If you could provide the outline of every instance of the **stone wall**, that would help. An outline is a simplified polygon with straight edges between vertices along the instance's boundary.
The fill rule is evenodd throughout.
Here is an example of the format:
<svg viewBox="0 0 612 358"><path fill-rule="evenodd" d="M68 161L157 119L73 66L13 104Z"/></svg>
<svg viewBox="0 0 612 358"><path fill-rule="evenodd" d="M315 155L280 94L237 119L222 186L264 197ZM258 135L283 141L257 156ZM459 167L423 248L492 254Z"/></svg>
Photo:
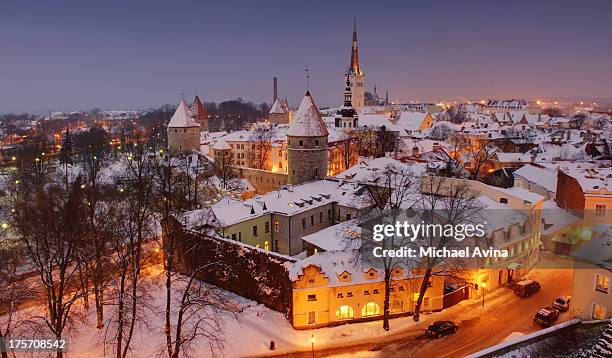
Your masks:
<svg viewBox="0 0 612 358"><path fill-rule="evenodd" d="M327 171L328 154L327 137L288 137L288 182L291 184L298 184L313 180L319 180L325 178Z"/></svg>
<svg viewBox="0 0 612 358"><path fill-rule="evenodd" d="M248 246L242 243L220 238L214 238L188 230L184 230L173 217L162 221L164 245L167 243L167 232L176 233L179 242L175 257L181 261L176 270L185 275L191 275L195 270L199 270L195 277L200 280L252 300L259 302L272 309L287 314L290 318L292 297L291 281L283 263L294 260L289 257Z"/></svg>
<svg viewBox="0 0 612 358"><path fill-rule="evenodd" d="M251 168L239 167L236 170L236 175L241 178L247 179L255 187L257 194L264 194L277 189L288 183L288 177L286 172L275 172Z"/></svg>
<svg viewBox="0 0 612 358"><path fill-rule="evenodd" d="M168 149L172 152L177 152L197 150L198 152L200 149L200 131L198 127L190 127L186 128L168 128Z"/></svg>

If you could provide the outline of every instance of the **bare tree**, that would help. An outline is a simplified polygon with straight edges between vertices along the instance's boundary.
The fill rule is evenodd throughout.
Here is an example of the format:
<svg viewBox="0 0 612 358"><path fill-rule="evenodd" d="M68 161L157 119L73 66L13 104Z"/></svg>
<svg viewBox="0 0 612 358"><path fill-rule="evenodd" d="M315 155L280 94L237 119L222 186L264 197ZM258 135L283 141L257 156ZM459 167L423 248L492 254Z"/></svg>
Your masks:
<svg viewBox="0 0 612 358"><path fill-rule="evenodd" d="M136 325L141 321L141 313L145 304L141 276L141 271L145 263L143 248L145 241L154 235L154 217L153 204L155 183L154 178L154 169L149 156L142 146L137 146L135 150L124 158L124 172L122 177L117 179L117 185L120 196L117 203L112 204L117 210L115 226L116 230L111 240L117 272L115 280L115 297L114 301L117 306L117 310L113 318L113 328L107 330L105 335L112 337L111 341L115 346L116 358L124 358L128 354Z"/></svg>
<svg viewBox="0 0 612 358"><path fill-rule="evenodd" d="M159 217L163 218L163 239L161 245L164 261L166 295L164 320L165 348L169 357L177 358L187 350L196 337L205 336L213 349L221 344L221 320L219 316L221 311L233 311L233 306L222 290L200 285L195 278L205 268L219 263L209 262L193 269L188 278L179 273L179 267L187 258L205 250L212 250L205 240L185 240L180 222L190 226L195 226L202 234L213 235L218 225L211 211L205 210L185 216L186 199L182 181L183 173L176 160L170 157L161 157L156 162L155 168L156 192L155 209ZM173 293L177 293L176 299Z"/></svg>
<svg viewBox="0 0 612 358"><path fill-rule="evenodd" d="M420 221L426 224L442 223L444 225L476 225L482 221L481 213L484 207L478 199L478 193L471 189L467 181L460 179L453 179L441 177L423 177L419 189L419 198L414 207L419 213ZM413 315L413 319L418 322L422 304L432 276L440 276L451 277L458 281L464 281L465 261L442 258L434 256L427 256L422 258L418 268L424 273ZM457 247L460 243L453 235L441 232L434 235L420 236L415 240L416 246L439 249Z"/></svg>
<svg viewBox="0 0 612 358"><path fill-rule="evenodd" d="M249 138L249 142L252 147L249 153L251 164L257 169L264 169L271 152L273 141L273 131L271 127L267 125L256 125L255 129L251 131L251 134Z"/></svg>
<svg viewBox="0 0 612 358"><path fill-rule="evenodd" d="M90 284L93 288L98 330L104 327L104 291L108 282L108 277L105 273L105 267L108 263L106 256L108 249L108 237L110 221L110 207L105 199L113 189L101 182L102 157L105 153L94 151L89 151L80 154L80 163L84 177L83 190L87 213L85 244L86 248L83 252L83 257L79 257L79 262L84 268L86 272L83 276L88 279L81 283L85 294L85 306L88 307L87 298Z"/></svg>
<svg viewBox="0 0 612 358"><path fill-rule="evenodd" d="M337 146L339 147L342 160L342 170L345 170L356 164L358 157L357 146L356 144L357 140L354 136L353 132L349 133L343 133L337 142Z"/></svg>
<svg viewBox="0 0 612 358"><path fill-rule="evenodd" d="M436 123L428 136L432 139L442 141L446 140L450 133L454 132L453 131L447 124L443 123Z"/></svg>
<svg viewBox="0 0 612 358"><path fill-rule="evenodd" d="M57 339L61 339L65 329L74 317L73 305L84 294L78 278L77 256L82 248L84 232L85 210L80 178L67 186L51 182L32 190L18 190L15 197L13 221L21 243L24 247L27 257L38 276L43 287L44 298L47 311L45 316L39 317ZM63 357L63 351L57 350L57 357Z"/></svg>
<svg viewBox="0 0 612 358"><path fill-rule="evenodd" d="M0 325L0 350L2 358L8 358L8 350L4 343L5 338L9 338L21 322L17 322L16 311L19 305L27 300L31 297L32 291L25 280L18 275L17 271L20 266L24 264L23 254L15 241L7 237L7 233L8 227L5 228L8 215L2 209L1 216L4 224L0 232L0 262L3 262L0 266L0 315L5 315L5 321L4 325Z"/></svg>
<svg viewBox="0 0 612 358"><path fill-rule="evenodd" d="M414 188L418 186L419 179L408 168L401 165L388 165L385 169L374 175L367 184L368 194L372 209L368 214L361 217L361 225L368 227L375 223L391 221L396 222L403 210L413 205L414 193ZM388 331L390 327L389 323L390 311L390 293L393 286L392 271L402 265L406 265L406 259L386 256L381 258L373 257L373 247L380 245L383 250L397 249L411 243L404 237L395 236L385 237L379 244L362 235L362 237L347 238L349 242L348 246L356 246L351 241L360 239L357 262L364 262L374 266L380 266L384 272L384 286L385 284L383 315L383 329Z"/></svg>
<svg viewBox="0 0 612 358"><path fill-rule="evenodd" d="M471 163L471 179L477 180L481 178L483 173L482 172L486 164L494 157L497 152L497 147L487 144L482 145L473 143L468 146L469 155Z"/></svg>

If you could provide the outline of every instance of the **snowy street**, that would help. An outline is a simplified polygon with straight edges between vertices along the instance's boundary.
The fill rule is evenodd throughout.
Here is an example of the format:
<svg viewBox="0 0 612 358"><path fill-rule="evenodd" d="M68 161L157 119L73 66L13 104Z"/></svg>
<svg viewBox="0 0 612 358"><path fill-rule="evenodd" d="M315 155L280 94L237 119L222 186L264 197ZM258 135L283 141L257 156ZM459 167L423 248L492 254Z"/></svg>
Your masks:
<svg viewBox="0 0 612 358"><path fill-rule="evenodd" d="M391 320L391 331L388 335L380 337L372 337L368 340L364 339L353 345L342 345L341 341L322 349L315 349L315 357L332 356L361 357L365 356L398 357L461 357L504 341L507 337L516 332L527 334L542 329L531 320L539 307L550 306L555 297L571 293L572 271L568 269L536 269L526 276L540 282L543 286L541 291L526 299L516 296L510 289L502 288L486 296L484 309L481 301L465 301L442 312L422 317L421 321L406 328L398 328L395 320ZM439 339L430 339L425 336L424 332L428 325L435 320L452 320L458 324L459 328L456 334ZM278 357L312 357L310 349L288 354L279 354ZM560 323L570 319L568 313L562 313L556 323Z"/></svg>

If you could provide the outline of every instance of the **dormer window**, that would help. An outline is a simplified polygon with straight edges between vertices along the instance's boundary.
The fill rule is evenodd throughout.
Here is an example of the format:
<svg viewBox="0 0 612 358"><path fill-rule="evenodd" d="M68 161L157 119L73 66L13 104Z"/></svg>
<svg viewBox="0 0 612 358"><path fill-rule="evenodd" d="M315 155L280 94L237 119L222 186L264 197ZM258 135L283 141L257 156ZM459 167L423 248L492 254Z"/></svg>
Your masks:
<svg viewBox="0 0 612 358"><path fill-rule="evenodd" d="M499 199L499 202L505 204L509 203L508 202L508 199L507 198L503 198L503 197Z"/></svg>

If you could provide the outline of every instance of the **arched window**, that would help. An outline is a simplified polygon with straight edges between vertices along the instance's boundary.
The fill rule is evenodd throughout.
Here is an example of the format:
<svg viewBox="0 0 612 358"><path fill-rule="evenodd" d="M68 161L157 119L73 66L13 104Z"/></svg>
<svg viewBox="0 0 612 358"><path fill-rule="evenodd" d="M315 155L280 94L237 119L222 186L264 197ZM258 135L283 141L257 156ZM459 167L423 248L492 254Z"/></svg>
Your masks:
<svg viewBox="0 0 612 358"><path fill-rule="evenodd" d="M351 319L354 317L354 313L353 308L347 305L344 305L339 307L336 311L336 319L340 320L345 319Z"/></svg>
<svg viewBox="0 0 612 358"><path fill-rule="evenodd" d="M404 305L402 300L397 299L392 302L391 311L394 312L403 312L404 310Z"/></svg>
<svg viewBox="0 0 612 358"><path fill-rule="evenodd" d="M379 305L374 302L368 302L367 304L362 307L362 317L368 317L373 316L380 315L380 309Z"/></svg>

